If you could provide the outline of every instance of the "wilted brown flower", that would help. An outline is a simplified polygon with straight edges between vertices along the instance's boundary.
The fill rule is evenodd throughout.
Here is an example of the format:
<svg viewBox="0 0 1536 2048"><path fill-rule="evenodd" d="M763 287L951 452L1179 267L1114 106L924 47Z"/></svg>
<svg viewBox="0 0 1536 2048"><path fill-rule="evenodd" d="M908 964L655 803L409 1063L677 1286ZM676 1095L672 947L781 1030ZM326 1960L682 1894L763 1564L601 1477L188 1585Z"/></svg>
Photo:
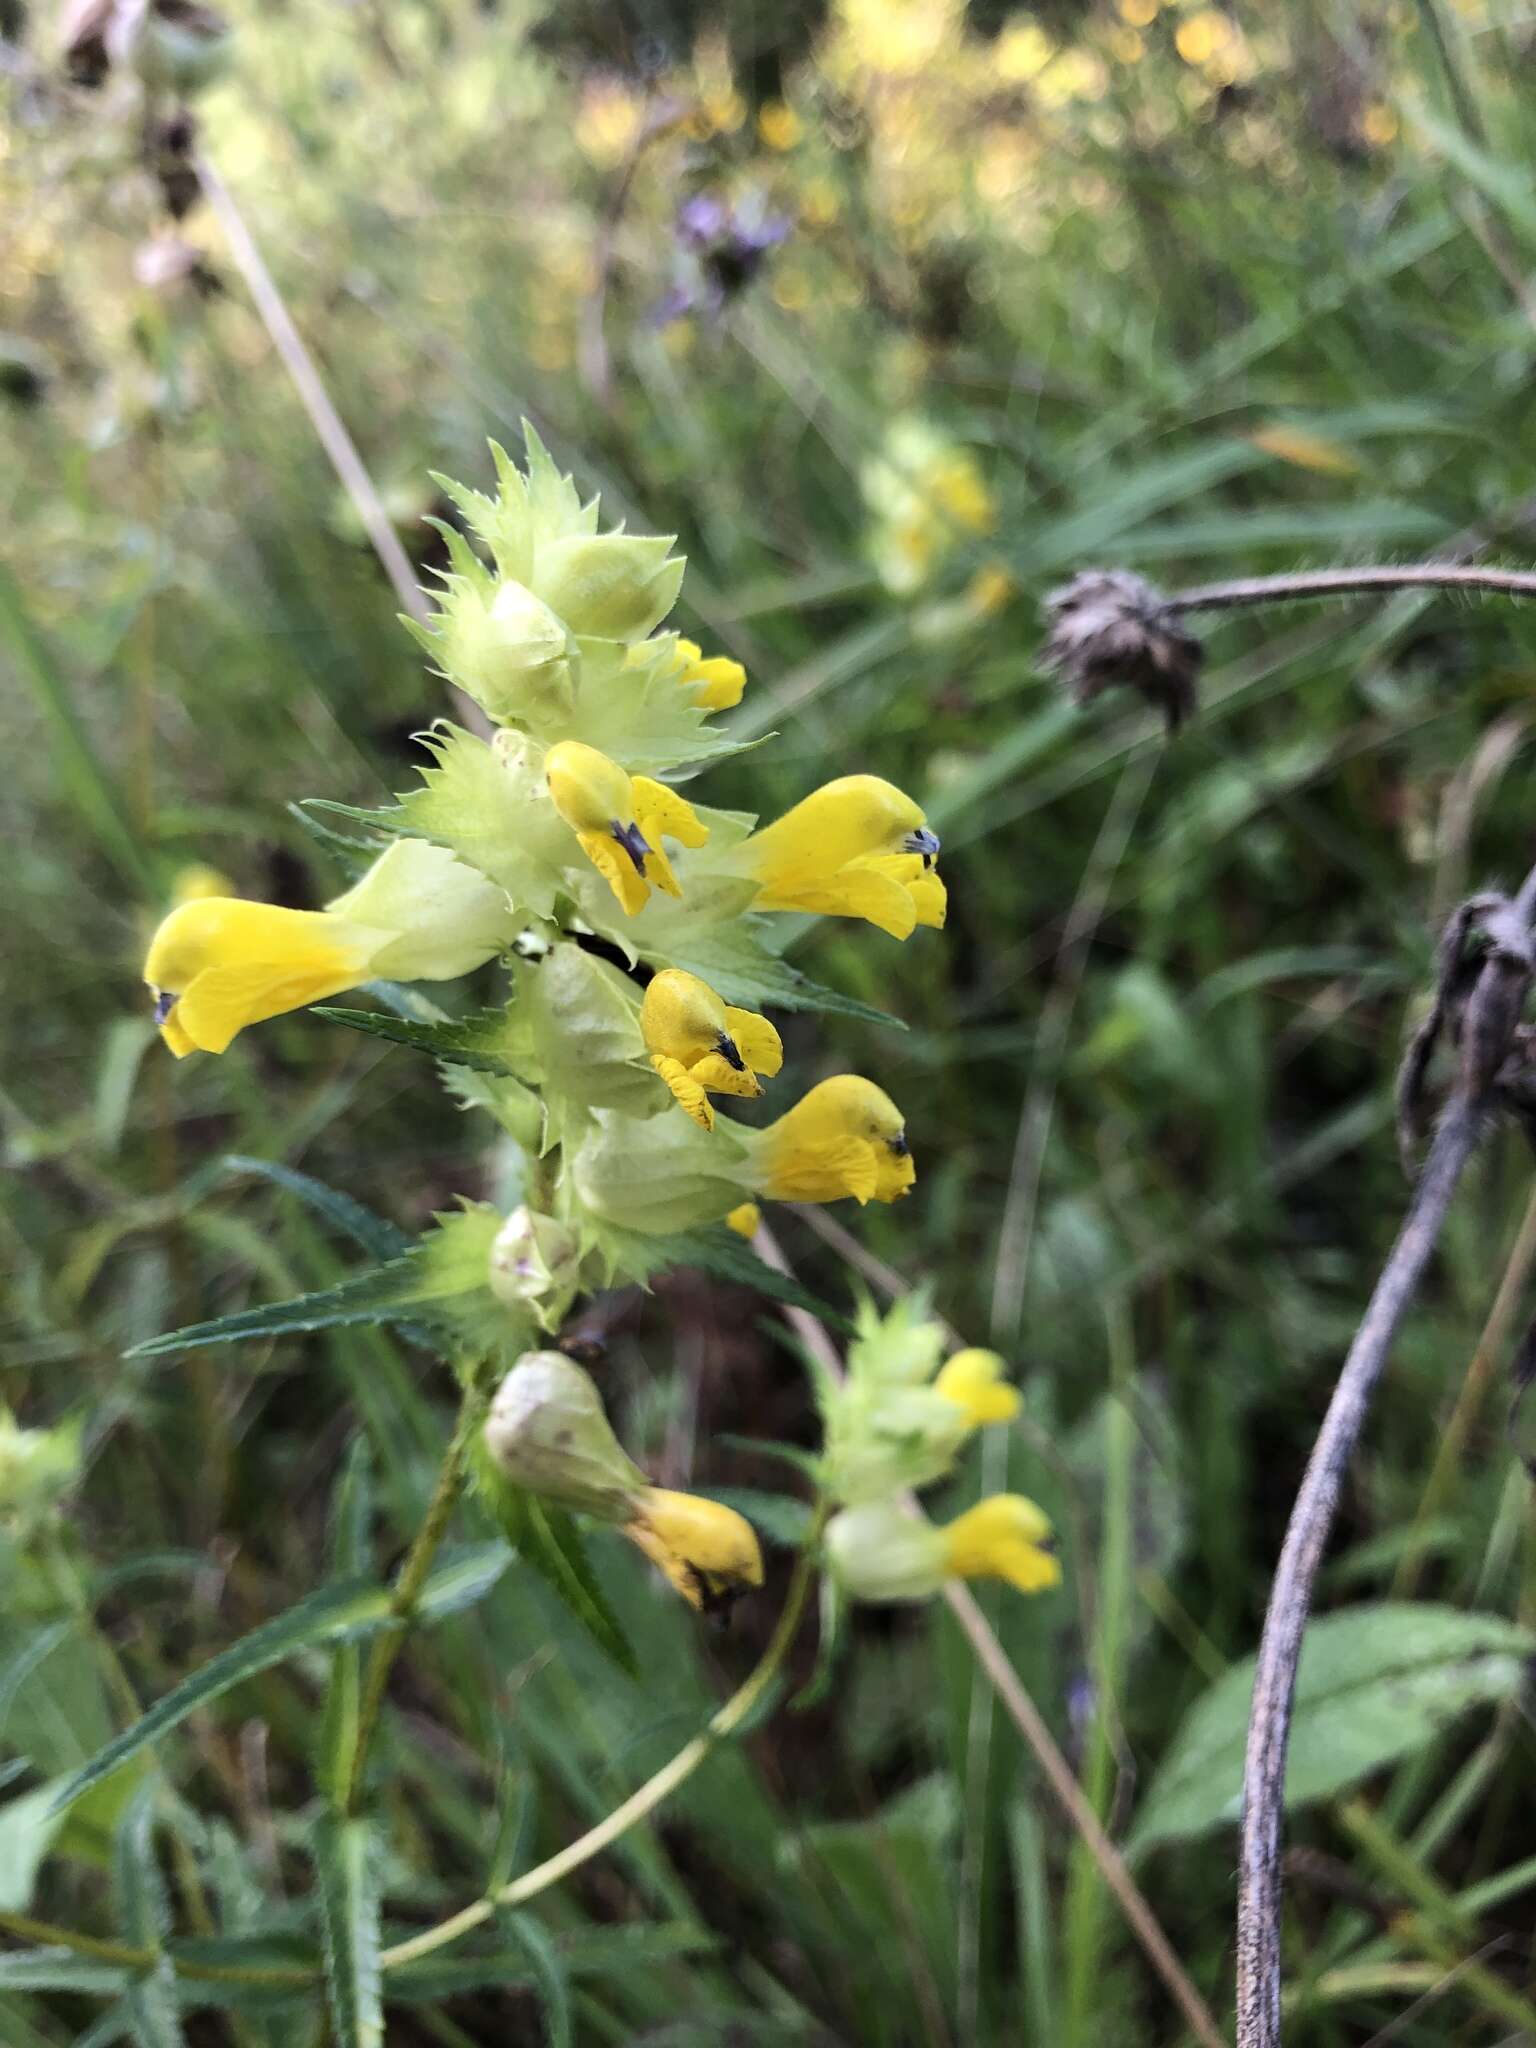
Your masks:
<svg viewBox="0 0 1536 2048"><path fill-rule="evenodd" d="M1203 644L1183 628L1160 591L1137 575L1121 570L1088 570L1047 595L1044 608L1050 629L1039 658L1040 666L1060 676L1074 702L1082 706L1113 686L1129 686L1161 711L1172 734L1196 706L1195 684L1204 656Z"/></svg>

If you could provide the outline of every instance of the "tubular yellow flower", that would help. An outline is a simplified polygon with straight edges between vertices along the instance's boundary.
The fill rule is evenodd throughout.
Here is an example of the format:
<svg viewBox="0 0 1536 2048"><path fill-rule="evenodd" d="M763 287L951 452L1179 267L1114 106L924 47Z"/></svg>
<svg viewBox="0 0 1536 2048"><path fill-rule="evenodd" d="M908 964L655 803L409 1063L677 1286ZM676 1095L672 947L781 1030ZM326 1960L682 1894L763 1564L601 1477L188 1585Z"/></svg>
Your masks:
<svg viewBox="0 0 1536 2048"><path fill-rule="evenodd" d="M1005 1380L1006 1363L993 1351L970 1347L957 1353L942 1366L932 1386L937 1394L959 1407L973 1426L1010 1421L1019 1414L1023 1401L1018 1389Z"/></svg>
<svg viewBox="0 0 1536 2048"><path fill-rule="evenodd" d="M1051 1546L1051 1526L1039 1507L1022 1496L1004 1494L988 1497L944 1528L937 1527L888 1498L843 1510L829 1522L826 1538L829 1566L855 1599L881 1603L923 1600L938 1592L947 1578L1002 1577L1023 1593L1038 1593L1060 1584L1060 1565Z"/></svg>
<svg viewBox="0 0 1536 2048"><path fill-rule="evenodd" d="M756 1202L745 1202L729 1212L724 1220L727 1226L738 1235L750 1240L755 1234L761 1220L761 1210Z"/></svg>
<svg viewBox="0 0 1536 2048"><path fill-rule="evenodd" d="M825 784L769 826L744 840L733 862L759 883L755 909L790 910L864 918L896 938L905 939L918 924L941 927L945 918L946 893L934 866L941 841L926 825L921 807L893 785L873 775L853 775Z"/></svg>
<svg viewBox="0 0 1536 2048"><path fill-rule="evenodd" d="M337 994L367 978L372 954L391 936L320 912L303 912L251 901L215 897L194 899L173 909L158 928L145 962L144 978L154 992L156 1017L165 1043L178 1058L199 1049L221 1054L244 1027Z"/></svg>
<svg viewBox="0 0 1536 2048"><path fill-rule="evenodd" d="M643 776L630 777L621 767L599 751L579 741L563 741L551 748L545 762L546 779L556 810L575 833L584 853L610 886L627 915L643 909L653 886L677 898L683 894L661 842L664 834L691 848L703 846L709 835L689 804L668 787Z"/></svg>
<svg viewBox="0 0 1536 2048"><path fill-rule="evenodd" d="M1040 1508L1028 1498L1010 1493L987 1497L942 1530L946 1574L963 1578L1000 1577L1027 1594L1059 1585L1062 1571L1051 1544L1051 1524Z"/></svg>
<svg viewBox="0 0 1536 2048"><path fill-rule="evenodd" d="M647 1487L636 1498L634 1516L623 1531L694 1608L713 1616L724 1615L739 1595L763 1583L763 1567L759 1542L750 1524L736 1511L706 1497Z"/></svg>
<svg viewBox="0 0 1536 2048"><path fill-rule="evenodd" d="M758 1073L772 1077L782 1065L782 1045L775 1027L759 1014L726 1005L706 983L684 970L669 969L656 974L647 987L641 1009L640 1026L654 1067L685 1111L706 1129L714 1128L714 1112L705 1091L751 1098L763 1093Z"/></svg>
<svg viewBox="0 0 1536 2048"><path fill-rule="evenodd" d="M705 657L697 643L680 636L676 640L673 674L679 686L690 691L694 703L708 710L729 709L740 703L745 689L746 673L742 663L725 656ZM640 642L629 650L626 663L630 666L640 666L650 658L652 643Z"/></svg>
<svg viewBox="0 0 1536 2048"><path fill-rule="evenodd" d="M839 1074L813 1087L791 1110L756 1136L760 1191L775 1200L825 1202L852 1195L863 1205L872 1199L891 1204L905 1195L914 1183L915 1171L899 1109L880 1088L859 1076Z"/></svg>

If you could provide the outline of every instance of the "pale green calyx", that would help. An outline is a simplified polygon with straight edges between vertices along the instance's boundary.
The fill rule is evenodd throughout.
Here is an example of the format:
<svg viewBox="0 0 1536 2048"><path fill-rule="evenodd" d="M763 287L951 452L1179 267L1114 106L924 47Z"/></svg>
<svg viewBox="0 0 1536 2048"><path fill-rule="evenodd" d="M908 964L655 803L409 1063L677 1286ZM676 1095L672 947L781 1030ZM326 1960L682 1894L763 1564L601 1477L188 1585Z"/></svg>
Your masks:
<svg viewBox="0 0 1536 2048"><path fill-rule="evenodd" d="M471 971L507 948L518 927L504 892L481 873L455 859L446 848L415 839L399 839L385 851L356 885L326 908L350 922L397 936L369 954L369 972L394 980L450 979Z"/></svg>
<svg viewBox="0 0 1536 2048"><path fill-rule="evenodd" d="M0 1528L19 1528L24 1534L52 1511L76 1482L80 1461L80 1426L75 1421L49 1429L21 1428L9 1407L0 1403Z"/></svg>
<svg viewBox="0 0 1536 2048"><path fill-rule="evenodd" d="M521 1205L509 1214L493 1242L489 1264L489 1285L500 1302L531 1309L544 1330L555 1330L568 1312L578 1290L581 1253L576 1232L558 1220Z"/></svg>
<svg viewBox="0 0 1536 2048"><path fill-rule="evenodd" d="M436 649L444 670L497 721L540 724L569 715L574 696L566 630L552 609L520 582L458 576L451 581L438 618L440 639Z"/></svg>
<svg viewBox="0 0 1536 2048"><path fill-rule="evenodd" d="M643 638L670 613L680 589L685 561L670 554L673 536L643 536L618 533L574 535L536 546L534 588L576 636L632 642Z"/></svg>
<svg viewBox="0 0 1536 2048"><path fill-rule="evenodd" d="M828 1524L825 1540L828 1565L844 1589L856 1600L881 1603L924 1600L937 1591L944 1581L946 1552L943 1536L924 1517L907 1513L895 1500L889 1498L840 1511Z"/></svg>
<svg viewBox="0 0 1536 2048"><path fill-rule="evenodd" d="M500 1383L483 1432L486 1447L502 1475L513 1484L570 1509L619 1524L631 1520L637 1496L648 1482L620 1446L608 1422L598 1390L587 1373L561 1352L543 1351L525 1354Z"/></svg>

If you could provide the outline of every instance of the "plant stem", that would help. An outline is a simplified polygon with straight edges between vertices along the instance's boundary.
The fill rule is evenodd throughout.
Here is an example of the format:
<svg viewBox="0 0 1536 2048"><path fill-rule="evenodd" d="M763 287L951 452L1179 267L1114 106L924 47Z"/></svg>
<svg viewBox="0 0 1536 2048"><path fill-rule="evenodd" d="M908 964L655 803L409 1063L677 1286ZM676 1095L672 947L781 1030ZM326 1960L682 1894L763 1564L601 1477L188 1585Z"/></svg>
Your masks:
<svg viewBox="0 0 1536 2048"><path fill-rule="evenodd" d="M344 1813L355 1814L360 1804L368 1755L381 1709L389 1674L405 1639L409 1623L461 1491L468 1450L489 1406L489 1394L471 1378L462 1398L454 1432L441 1463L427 1511L398 1573L391 1599L392 1622L374 1640L364 1674L357 1730L342 1806Z"/></svg>
<svg viewBox="0 0 1536 2048"><path fill-rule="evenodd" d="M1318 570L1230 580L1173 592L1164 599L1167 611L1176 614L1209 609L1231 609L1271 603L1431 588L1461 589L1536 599L1536 572L1465 566L1433 561L1415 565Z"/></svg>
<svg viewBox="0 0 1536 2048"><path fill-rule="evenodd" d="M1400 1232L1345 1360L1296 1500L1273 1582L1257 1662L1245 1765L1237 1940L1238 2048L1277 2048L1280 2040L1280 1843L1286 1758L1298 1660L1314 1582L1346 1469L1390 1347L1439 1237L1460 1177L1475 1150L1485 1117L1485 1104L1459 1086L1440 1124Z"/></svg>
<svg viewBox="0 0 1536 2048"><path fill-rule="evenodd" d="M157 1958L153 1950L100 1939L11 1911L0 1911L0 1930L18 1939L43 1947L61 1947L88 1958L127 1969L142 1970L150 1968Z"/></svg>
<svg viewBox="0 0 1536 2048"><path fill-rule="evenodd" d="M214 164L201 153L196 160L196 173L208 204L220 223L230 253L327 456L352 501L362 525L404 608L420 623L427 623L428 611L413 570L353 440L335 407L236 201Z"/></svg>
<svg viewBox="0 0 1536 2048"><path fill-rule="evenodd" d="M443 1922L382 1952L381 1964L387 1970L403 1966L448 1945L492 1917L498 1909L523 1904L604 1850L671 1795L752 1712L773 1680L791 1644L801 1618L814 1571L819 1538L826 1516L825 1506L818 1507L776 1628L758 1664L734 1695L719 1708L706 1727L632 1795L562 1851Z"/></svg>

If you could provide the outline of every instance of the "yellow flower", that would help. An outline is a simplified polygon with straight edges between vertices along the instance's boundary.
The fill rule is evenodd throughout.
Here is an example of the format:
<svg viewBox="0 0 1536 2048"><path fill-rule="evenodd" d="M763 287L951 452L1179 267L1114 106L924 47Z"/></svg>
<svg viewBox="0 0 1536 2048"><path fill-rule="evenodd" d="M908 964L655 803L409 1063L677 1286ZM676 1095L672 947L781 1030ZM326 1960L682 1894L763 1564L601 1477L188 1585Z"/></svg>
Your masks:
<svg viewBox="0 0 1536 2048"><path fill-rule="evenodd" d="M377 974L405 980L453 978L472 970L509 945L516 926L503 892L443 848L421 840L399 839L385 851L356 885L321 912L309 912L227 897L199 896L177 905L162 922L151 943L143 976L154 992L156 1016L164 1041L178 1058L196 1049L222 1053L243 1027L340 993Z"/></svg>
<svg viewBox="0 0 1536 2048"><path fill-rule="evenodd" d="M917 925L943 926L947 897L934 865L941 841L926 825L920 806L882 778L863 774L839 778L818 789L765 829L748 837L737 851L734 860L759 883L757 910L794 910L863 918L895 937L905 939Z"/></svg>
<svg viewBox="0 0 1536 2048"><path fill-rule="evenodd" d="M1023 1405L1018 1390L1004 1379L1005 1363L995 1352L971 1347L957 1353L944 1364L933 1383L934 1392L961 1408L973 1426L1013 1420Z"/></svg>
<svg viewBox="0 0 1536 2048"><path fill-rule="evenodd" d="M689 804L668 787L643 776L630 777L616 762L581 741L564 741L551 748L545 763L546 780L557 811L575 832L584 853L608 883L626 913L633 915L648 901L652 886L678 898L682 892L661 842L665 833L691 849L704 845L709 835Z"/></svg>
<svg viewBox="0 0 1536 2048"><path fill-rule="evenodd" d="M900 1111L885 1093L866 1078L841 1074L814 1086L791 1110L757 1135L756 1146L761 1192L778 1200L826 1202L853 1195L862 1205L872 1199L891 1204L905 1195L914 1183L915 1172Z"/></svg>
<svg viewBox="0 0 1536 2048"><path fill-rule="evenodd" d="M756 1202L745 1202L729 1212L724 1220L728 1228L740 1236L749 1240L754 1237L761 1220L761 1210Z"/></svg>
<svg viewBox="0 0 1536 2048"><path fill-rule="evenodd" d="M1041 1509L1031 1500L1012 1493L987 1497L943 1529L945 1571L950 1577L1000 1577L1025 1593L1037 1592L1060 1584L1061 1566L1050 1545L1051 1525Z"/></svg>
<svg viewBox="0 0 1536 2048"><path fill-rule="evenodd" d="M746 673L742 664L728 656L705 657L698 643L679 636L676 641L673 675L679 686L690 690L694 704L709 710L731 709L740 702L745 688ZM626 658L628 666L640 666L650 658L652 643L642 641L631 647Z"/></svg>
<svg viewBox="0 0 1536 2048"><path fill-rule="evenodd" d="M749 1097L762 1094L758 1073L772 1077L782 1065L782 1043L773 1025L756 1013L726 1005L704 981L682 970L669 969L656 974L647 987L641 1009L641 1028L654 1068L689 1115L708 1130L714 1127L714 1112L705 1091Z"/></svg>
<svg viewBox="0 0 1536 2048"><path fill-rule="evenodd" d="M145 963L144 978L155 993L155 1015L165 1043L178 1058L198 1049L220 1053L249 1025L340 993L368 977L370 959L385 935L320 912L306 912L235 899L199 897L175 908L159 926Z"/></svg>
<svg viewBox="0 0 1536 2048"><path fill-rule="evenodd" d="M706 1497L648 1487L637 1496L634 1517L623 1530L692 1606L715 1617L727 1612L737 1596L763 1583L763 1566L758 1539L750 1524L736 1511Z"/></svg>
<svg viewBox="0 0 1536 2048"><path fill-rule="evenodd" d="M1061 1571L1051 1543L1051 1525L1036 1504L1020 1495L1002 1494L989 1497L945 1527L937 1527L889 1497L843 1510L830 1521L826 1534L828 1560L834 1574L853 1597L874 1603L928 1599L952 1578L1001 1577L1025 1593L1041 1592L1060 1583Z"/></svg>

